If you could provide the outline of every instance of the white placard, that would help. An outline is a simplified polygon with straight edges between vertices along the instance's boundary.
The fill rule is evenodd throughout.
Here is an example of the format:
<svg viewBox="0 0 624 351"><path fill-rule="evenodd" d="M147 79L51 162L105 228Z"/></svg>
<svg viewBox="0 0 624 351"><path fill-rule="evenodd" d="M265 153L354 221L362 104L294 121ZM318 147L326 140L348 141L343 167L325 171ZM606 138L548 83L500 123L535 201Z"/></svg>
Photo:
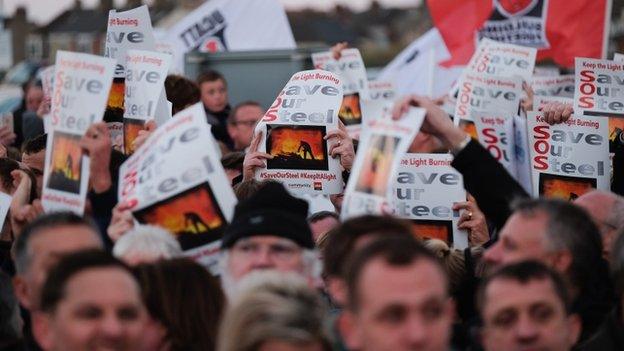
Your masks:
<svg viewBox="0 0 624 351"><path fill-rule="evenodd" d="M396 121L392 119L391 113L393 105L391 102L377 101L368 101L370 111L376 111L377 118L372 118L366 122L363 128L358 149L352 170L345 192L341 215L343 219L366 214L379 214L391 212L391 207L388 202L391 198L392 183L397 171L400 161L420 128L425 116L425 110L421 108L410 108L406 115Z"/></svg>
<svg viewBox="0 0 624 351"><path fill-rule="evenodd" d="M50 117L52 130L47 139L45 168L43 184L42 203L46 211L59 210L69 210L81 215L84 211L89 175L89 158L83 154L79 141L90 125L102 119L109 90L111 86L115 64L113 59L93 55L62 51L57 51Z"/></svg>
<svg viewBox="0 0 624 351"><path fill-rule="evenodd" d="M576 88L574 97L575 101L574 112L586 115L603 115L624 117L624 63L611 61L577 57L575 60L575 84Z"/></svg>
<svg viewBox="0 0 624 351"><path fill-rule="evenodd" d="M312 53L312 60L315 68L329 71L335 73L341 80L343 88L343 98L339 113L339 117L346 127L349 133L353 137L357 137L361 131L362 117L362 112L361 101L369 98L368 79L367 81L366 70L362 58L358 49L350 48L341 51L341 56L339 60L335 60L331 52Z"/></svg>
<svg viewBox="0 0 624 351"><path fill-rule="evenodd" d="M156 130L146 141L120 168L119 199L129 204L135 218L140 222L162 226L175 234L181 245L188 255L193 257L214 271L223 230L232 219L236 199L213 146L213 139L209 126L205 121L205 114L202 104L198 103L180 112L164 125Z"/></svg>
<svg viewBox="0 0 624 351"><path fill-rule="evenodd" d="M321 70L310 70L295 73L278 96L256 127L255 133L263 133L258 151L265 152L274 157L266 161L266 168L256 169L255 178L259 180L274 180L283 183L286 188L293 193L334 194L342 192L343 183L342 176L342 168L338 158L330 157L330 150L336 140L325 140L328 133L338 129L338 112L342 99L342 85L338 76L330 72Z"/></svg>
<svg viewBox="0 0 624 351"><path fill-rule="evenodd" d="M431 238L443 240L451 247L462 249L468 247L467 231L457 227L461 212L451 209L454 203L466 201L466 193L464 188L462 175L451 166L452 156L448 154L412 154L408 153L401 160L396 177L394 178L392 202L394 210L394 215L411 220L416 234L423 238Z"/></svg>
<svg viewBox="0 0 624 351"><path fill-rule="evenodd" d="M535 76L532 78L531 85L535 96L550 96L572 98L574 97L575 81L574 75L563 75L559 76L555 76L541 77Z"/></svg>
<svg viewBox="0 0 624 351"><path fill-rule="evenodd" d="M595 188L608 191L609 187L610 166L608 146L608 119L601 117L574 115L567 121L561 124L550 125L545 122L541 113L531 112L527 118L531 159L533 191L534 196L554 197L572 200Z"/></svg>

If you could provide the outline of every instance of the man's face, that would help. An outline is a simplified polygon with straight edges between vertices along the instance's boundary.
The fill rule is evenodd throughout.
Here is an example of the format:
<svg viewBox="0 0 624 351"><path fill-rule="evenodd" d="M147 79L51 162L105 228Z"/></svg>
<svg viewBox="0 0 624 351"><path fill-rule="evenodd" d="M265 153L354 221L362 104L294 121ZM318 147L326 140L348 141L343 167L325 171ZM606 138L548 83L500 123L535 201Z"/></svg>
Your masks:
<svg viewBox="0 0 624 351"><path fill-rule="evenodd" d="M578 338L580 327L580 322L576 316L567 316L563 303L556 293L552 282L547 279L533 279L523 284L515 280L507 279L496 279L489 284L486 290L482 314L484 324L482 336L483 345L487 351L539 350L550 351L559 351L570 350Z"/></svg>
<svg viewBox="0 0 624 351"><path fill-rule="evenodd" d="M43 99L43 92L42 88L35 86L29 88L26 94L26 108L27 110L32 112L36 112Z"/></svg>
<svg viewBox="0 0 624 351"><path fill-rule="evenodd" d="M237 109L233 123L229 123L227 127L228 133L234 142L235 150L242 150L249 146L253 137L254 128L258 121L262 118L264 111L258 106L249 105L247 106L243 106Z"/></svg>
<svg viewBox="0 0 624 351"><path fill-rule="evenodd" d="M592 191L581 196L574 201L574 204L586 210L600 231L603 245L603 257L608 260L610 259L610 254L613 243L617 233L617 223L611 223L609 216L611 210L615 204L616 198L614 194L598 191Z"/></svg>
<svg viewBox="0 0 624 351"><path fill-rule="evenodd" d="M228 102L228 94L226 86L224 81L220 79L209 82L204 82L200 85L201 99L202 102L207 109L212 112L219 112L223 110L227 106Z"/></svg>
<svg viewBox="0 0 624 351"><path fill-rule="evenodd" d="M231 277L235 282L254 270L269 269L273 269L282 272L293 272L302 273L304 268L303 253L303 249L294 242L288 239L270 235L262 235L239 239L232 247L229 251L228 270Z"/></svg>
<svg viewBox="0 0 624 351"><path fill-rule="evenodd" d="M30 310L37 310L39 295L50 268L56 264L60 257L66 254L86 249L102 248L102 244L97 233L87 226L83 225L61 225L41 230L34 235L30 241L29 246L31 259L29 269L22 275L16 276L16 292L21 304L26 308Z"/></svg>
<svg viewBox="0 0 624 351"><path fill-rule="evenodd" d="M138 284L129 273L119 268L111 267L102 267L84 270L73 277L67 282L64 296L53 312L49 313L40 312L36 314L34 325L37 340L45 350L59 351L98 350L135 350L140 347L147 315L142 303Z"/></svg>
<svg viewBox="0 0 624 351"><path fill-rule="evenodd" d="M448 350L449 345L451 325L453 318L453 304L447 293L447 287L442 271L432 263L423 259L417 260L408 266L400 267L388 265L382 258L371 260L364 268L356 291L359 297L358 311L348 313L348 318L352 319L352 330L346 338L353 349L383 351L424 350Z"/></svg>
<svg viewBox="0 0 624 351"><path fill-rule="evenodd" d="M542 213L538 213L534 216L525 216L520 213L514 213L508 220L501 230L499 240L485 252L484 257L487 263L492 267L496 267L507 264L521 261L531 259L547 263L546 259L548 255L547 248L546 234L547 216Z"/></svg>

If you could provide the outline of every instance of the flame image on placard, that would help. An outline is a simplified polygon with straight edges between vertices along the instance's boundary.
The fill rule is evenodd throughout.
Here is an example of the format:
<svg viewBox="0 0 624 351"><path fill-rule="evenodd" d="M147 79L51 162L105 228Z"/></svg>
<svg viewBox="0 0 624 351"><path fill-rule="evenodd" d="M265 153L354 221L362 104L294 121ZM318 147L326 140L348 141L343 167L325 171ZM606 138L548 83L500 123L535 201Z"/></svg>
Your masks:
<svg viewBox="0 0 624 351"><path fill-rule="evenodd" d="M356 185L356 191L382 196L386 196L388 182L392 165L396 150L401 139L393 136L373 135L370 141L370 145L366 152L363 165Z"/></svg>
<svg viewBox="0 0 624 351"><path fill-rule="evenodd" d="M441 240L445 242L451 247L453 243L452 226L452 221L422 220L412 220L412 228L416 236L421 239L437 239Z"/></svg>
<svg viewBox="0 0 624 351"><path fill-rule="evenodd" d="M137 217L142 222L162 226L177 235L188 234L206 234L221 227L225 224L225 220L208 185L201 185L167 200L143 210L137 212Z"/></svg>
<svg viewBox="0 0 624 351"><path fill-rule="evenodd" d="M362 115L361 116L360 100L359 93L352 94L343 96L342 104L339 111L339 117L343 122L346 125L360 124Z"/></svg>
<svg viewBox="0 0 624 351"><path fill-rule="evenodd" d="M596 184L597 182L595 178L585 178L564 176L547 174L540 174L539 183L539 191L540 195L549 198L558 198L571 201L596 188Z"/></svg>
<svg viewBox="0 0 624 351"><path fill-rule="evenodd" d="M477 130L476 125L473 121L465 120L460 120L459 125L460 129L461 129L466 133L472 137L473 139L478 140L478 134Z"/></svg>
<svg viewBox="0 0 624 351"><path fill-rule="evenodd" d="M111 87L108 98L107 107L112 108L119 108L123 109L124 105L125 87L125 78L114 78Z"/></svg>
<svg viewBox="0 0 624 351"><path fill-rule="evenodd" d="M268 153L275 157L271 160L267 160L267 168L270 169L278 168L283 169L327 169L327 145L324 139L325 133L325 126L311 126L267 125L267 134L266 148Z"/></svg>
<svg viewBox="0 0 624 351"><path fill-rule="evenodd" d="M139 131L143 130L143 127L146 121L137 119L124 118L123 121L124 148L124 152L127 156L133 154L135 150L134 141L138 137Z"/></svg>
<svg viewBox="0 0 624 351"><path fill-rule="evenodd" d="M82 136L67 133L55 132L53 134L52 152L49 167L48 187L53 189L75 193L79 193L80 187L81 170L82 164L82 150L79 143Z"/></svg>

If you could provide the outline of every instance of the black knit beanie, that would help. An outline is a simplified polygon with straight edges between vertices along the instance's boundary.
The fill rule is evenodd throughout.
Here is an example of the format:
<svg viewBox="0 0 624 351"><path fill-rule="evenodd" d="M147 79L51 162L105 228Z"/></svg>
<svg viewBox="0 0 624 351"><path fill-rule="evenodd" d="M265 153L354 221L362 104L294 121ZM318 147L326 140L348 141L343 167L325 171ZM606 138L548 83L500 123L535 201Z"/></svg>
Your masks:
<svg viewBox="0 0 624 351"><path fill-rule="evenodd" d="M237 204L232 222L226 229L220 246L225 249L232 247L239 239L259 235L272 235L292 240L304 248L314 248L314 243L311 231L307 222L308 206L306 201L292 197L280 183L274 182L268 182L249 198Z"/></svg>

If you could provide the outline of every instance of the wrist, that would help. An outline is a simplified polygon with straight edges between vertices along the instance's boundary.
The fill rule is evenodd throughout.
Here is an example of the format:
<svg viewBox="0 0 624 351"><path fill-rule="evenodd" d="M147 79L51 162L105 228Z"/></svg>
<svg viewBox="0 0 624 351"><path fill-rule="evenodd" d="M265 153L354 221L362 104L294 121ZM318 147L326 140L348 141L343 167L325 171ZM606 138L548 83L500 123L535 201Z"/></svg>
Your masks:
<svg viewBox="0 0 624 351"><path fill-rule="evenodd" d="M470 141L467 134L460 129L454 126L452 126L445 131L442 135L441 138L446 148L452 151L459 151L467 144L466 140Z"/></svg>

